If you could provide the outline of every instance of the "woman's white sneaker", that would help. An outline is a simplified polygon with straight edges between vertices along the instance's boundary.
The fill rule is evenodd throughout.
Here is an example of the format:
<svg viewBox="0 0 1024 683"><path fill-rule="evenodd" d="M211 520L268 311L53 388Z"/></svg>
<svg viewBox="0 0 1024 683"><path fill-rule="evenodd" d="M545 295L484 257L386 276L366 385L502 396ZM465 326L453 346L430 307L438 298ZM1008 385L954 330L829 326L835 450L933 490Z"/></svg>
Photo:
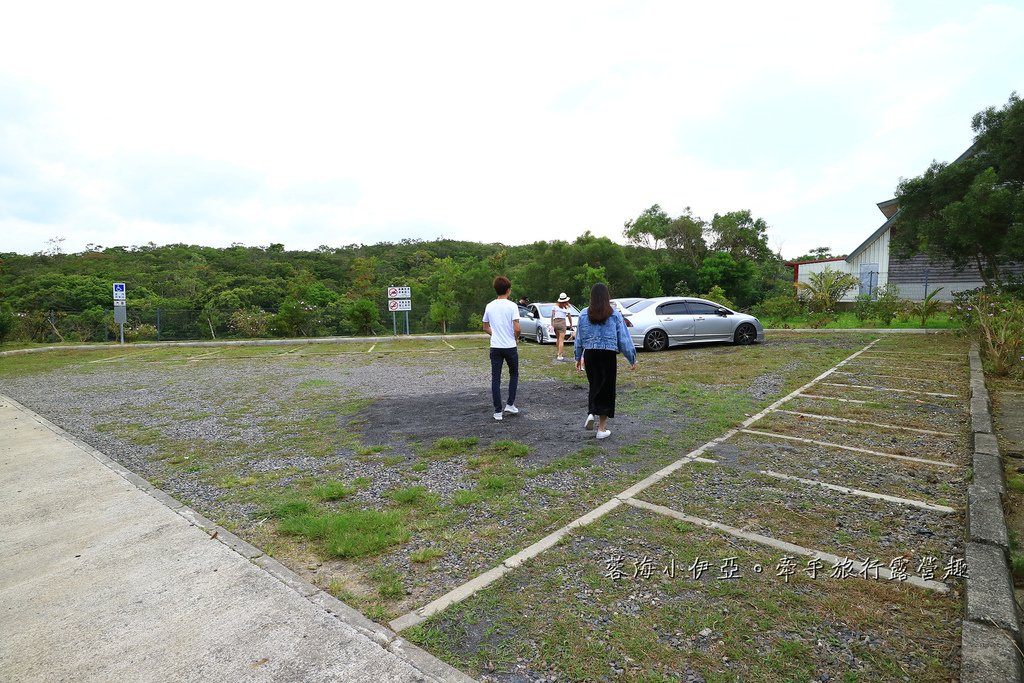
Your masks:
<svg viewBox="0 0 1024 683"><path fill-rule="evenodd" d="M607 438L611 436L611 430L606 430L602 431L598 430L596 436L598 440Z"/></svg>
<svg viewBox="0 0 1024 683"><path fill-rule="evenodd" d="M594 425L595 420L594 415L588 414L584 425L584 429L588 430L592 430Z"/></svg>

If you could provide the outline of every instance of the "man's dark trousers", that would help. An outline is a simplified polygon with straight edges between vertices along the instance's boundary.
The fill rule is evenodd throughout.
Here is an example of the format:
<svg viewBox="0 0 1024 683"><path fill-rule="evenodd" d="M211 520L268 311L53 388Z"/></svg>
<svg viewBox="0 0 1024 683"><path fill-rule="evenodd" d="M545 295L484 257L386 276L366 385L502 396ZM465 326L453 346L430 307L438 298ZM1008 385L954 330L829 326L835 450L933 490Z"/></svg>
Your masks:
<svg viewBox="0 0 1024 683"><path fill-rule="evenodd" d="M490 348L490 355L492 375L491 387L495 413L502 412L501 392L500 387L501 382L502 364L507 363L509 368L510 378L507 405L514 405L517 391L519 370L518 347L508 348Z"/></svg>

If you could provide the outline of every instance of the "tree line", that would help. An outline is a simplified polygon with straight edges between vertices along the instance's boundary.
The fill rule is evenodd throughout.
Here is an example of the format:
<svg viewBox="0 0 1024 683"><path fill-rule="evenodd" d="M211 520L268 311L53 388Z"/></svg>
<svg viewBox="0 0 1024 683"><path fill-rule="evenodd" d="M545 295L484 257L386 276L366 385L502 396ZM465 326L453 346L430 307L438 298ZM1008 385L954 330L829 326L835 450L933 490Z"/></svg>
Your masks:
<svg viewBox="0 0 1024 683"><path fill-rule="evenodd" d="M50 249L31 255L0 253L0 306L13 320L7 335L39 341L104 339L113 325L112 282L127 283L130 334L142 338L155 337L158 311L164 328L185 327L163 337L276 336L319 336L333 334L374 334L390 331L392 320L386 309L386 287L393 285L410 286L412 293L411 331L453 332L479 329L483 308L492 297L491 280L499 273L511 277L514 296L549 302L564 290L577 302L584 302L593 282L606 281L615 297L716 294L745 309L767 297L792 291L791 273L767 246L767 223L742 210L703 221L687 209L683 215L672 219L656 204L624 224L624 244L586 232L572 241L553 240L515 246L444 239L336 247L322 246L312 251L286 250L283 244L218 248L182 244L105 247L92 245L81 253L63 254L58 239L51 240Z"/></svg>

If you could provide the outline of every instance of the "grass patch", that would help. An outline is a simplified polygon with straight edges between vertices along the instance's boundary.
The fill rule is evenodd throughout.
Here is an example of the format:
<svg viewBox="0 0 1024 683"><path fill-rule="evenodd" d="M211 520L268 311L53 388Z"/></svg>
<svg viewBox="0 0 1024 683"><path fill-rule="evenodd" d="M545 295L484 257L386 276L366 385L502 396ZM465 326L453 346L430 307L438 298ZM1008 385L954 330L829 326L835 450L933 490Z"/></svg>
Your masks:
<svg viewBox="0 0 1024 683"><path fill-rule="evenodd" d="M312 489L313 496L324 501L336 501L344 498L350 495L356 491L355 487L347 485L342 482L335 481L325 483L317 486Z"/></svg>
<svg viewBox="0 0 1024 683"><path fill-rule="evenodd" d="M404 524L404 515L397 511L354 510L320 515L306 514L286 517L279 526L283 533L303 537L320 542L323 549L328 555L341 558L351 558L365 556L405 542L409 539L410 535Z"/></svg>
<svg viewBox="0 0 1024 683"><path fill-rule="evenodd" d="M519 487L519 483L516 477L509 475L503 475L491 474L482 476L478 480L478 488L486 493L495 494L510 491Z"/></svg>
<svg viewBox="0 0 1024 683"><path fill-rule="evenodd" d="M480 502L483 498L483 496L479 491L471 490L461 490L452 495L452 504L458 507L468 507Z"/></svg>
<svg viewBox="0 0 1024 683"><path fill-rule="evenodd" d="M519 458L527 456L530 451L530 447L526 444L510 440L497 440L490 445L490 450L508 457Z"/></svg>
<svg viewBox="0 0 1024 683"><path fill-rule="evenodd" d="M590 445L592 446L586 446L578 451L558 458L545 465L533 468L528 471L528 476L538 476L561 471L590 468L593 463L593 458L604 453L601 447Z"/></svg>
<svg viewBox="0 0 1024 683"><path fill-rule="evenodd" d="M413 486L408 488L393 490L388 495L391 499L400 504L407 505L419 505L427 501L428 495L427 489L423 486Z"/></svg>
<svg viewBox="0 0 1024 683"><path fill-rule="evenodd" d="M415 563L425 563L435 558L443 555L442 551L436 548L430 547L426 547L415 551L410 554L410 560Z"/></svg>
<svg viewBox="0 0 1024 683"><path fill-rule="evenodd" d="M400 575L395 569L388 567L379 567L370 572L369 577L376 587L380 596L389 599L394 599L405 595L405 588Z"/></svg>
<svg viewBox="0 0 1024 683"><path fill-rule="evenodd" d="M1020 476L1011 476L1007 478L1007 488L1018 493L1024 493L1024 477Z"/></svg>
<svg viewBox="0 0 1024 683"><path fill-rule="evenodd" d="M461 438L447 437L442 437L434 442L429 450L425 453L428 457L441 458L446 458L464 454L468 454L475 451L479 441L479 437L465 437Z"/></svg>
<svg viewBox="0 0 1024 683"><path fill-rule="evenodd" d="M312 506L309 501L294 495L276 497L270 500L263 509L263 513L272 518L282 519L310 514L312 510Z"/></svg>

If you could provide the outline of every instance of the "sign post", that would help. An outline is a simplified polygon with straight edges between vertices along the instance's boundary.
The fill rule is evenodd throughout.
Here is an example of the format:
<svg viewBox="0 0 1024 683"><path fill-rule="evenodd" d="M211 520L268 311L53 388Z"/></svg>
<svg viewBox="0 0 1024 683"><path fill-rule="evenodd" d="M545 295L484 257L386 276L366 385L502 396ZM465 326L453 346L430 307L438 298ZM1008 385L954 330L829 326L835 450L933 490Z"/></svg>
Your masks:
<svg viewBox="0 0 1024 683"><path fill-rule="evenodd" d="M120 343L124 345L124 325L127 319L126 310L126 290L125 283L113 283L113 294L114 316L115 323L118 323L120 327Z"/></svg>
<svg viewBox="0 0 1024 683"><path fill-rule="evenodd" d="M388 310L392 312L393 320L393 333L397 337L397 323L396 312L401 311L405 311L406 334L409 335L409 312L411 309L411 287L392 286L388 288Z"/></svg>

